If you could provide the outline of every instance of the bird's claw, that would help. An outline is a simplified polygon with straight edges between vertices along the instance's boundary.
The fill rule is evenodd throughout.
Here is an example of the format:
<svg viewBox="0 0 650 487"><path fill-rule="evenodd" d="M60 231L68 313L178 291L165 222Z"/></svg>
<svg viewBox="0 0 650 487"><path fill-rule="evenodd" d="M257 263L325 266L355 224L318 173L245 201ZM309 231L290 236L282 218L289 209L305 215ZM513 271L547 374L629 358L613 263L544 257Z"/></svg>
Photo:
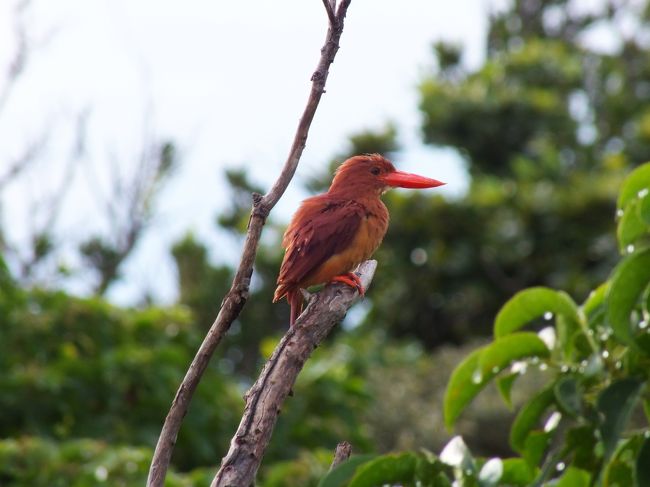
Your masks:
<svg viewBox="0 0 650 487"><path fill-rule="evenodd" d="M356 289L361 297L364 297L365 294L365 290L361 281L358 275L354 273L350 272L349 273L341 275L336 276L331 279L331 282L340 282L345 284L351 287Z"/></svg>

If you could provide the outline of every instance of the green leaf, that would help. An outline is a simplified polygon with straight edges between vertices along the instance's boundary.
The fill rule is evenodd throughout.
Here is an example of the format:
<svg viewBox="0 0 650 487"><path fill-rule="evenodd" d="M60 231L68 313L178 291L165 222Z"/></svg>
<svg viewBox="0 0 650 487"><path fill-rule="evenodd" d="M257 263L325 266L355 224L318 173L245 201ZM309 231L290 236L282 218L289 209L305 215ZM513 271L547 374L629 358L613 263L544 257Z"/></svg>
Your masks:
<svg viewBox="0 0 650 487"><path fill-rule="evenodd" d="M564 357L570 360L572 350L575 349L580 337L584 337L584 334L577 333L580 331L579 323L572 319L568 319L563 315L560 314L556 316L556 323L557 347L561 350Z"/></svg>
<svg viewBox="0 0 650 487"><path fill-rule="evenodd" d="M553 388L556 400L562 411L575 418L581 415L582 411L582 392L575 377L571 376L567 376L559 379Z"/></svg>
<svg viewBox="0 0 650 487"><path fill-rule="evenodd" d="M417 458L415 473L415 480L421 482L425 485L445 487L450 487L451 483L445 474L445 470L450 470L448 466L443 463L434 455L428 452L424 452L424 454Z"/></svg>
<svg viewBox="0 0 650 487"><path fill-rule="evenodd" d="M535 477L535 472L528 464L526 461L520 458L512 458L503 460L503 474L501 478L501 484L510 486L523 487L530 485Z"/></svg>
<svg viewBox="0 0 650 487"><path fill-rule="evenodd" d="M597 309L604 305L605 298L608 291L610 283L606 281L590 293L586 301L582 304L582 309L584 313L588 318L592 316Z"/></svg>
<svg viewBox="0 0 650 487"><path fill-rule="evenodd" d="M535 287L518 292L503 306L497 315L494 326L494 336L500 338L521 328L533 319L543 316L547 312L564 315L568 320L579 321L577 307L569 295L564 292L542 287Z"/></svg>
<svg viewBox="0 0 650 487"><path fill-rule="evenodd" d="M433 480L430 485L432 487L452 487L452 483L447 476L443 473L439 473Z"/></svg>
<svg viewBox="0 0 650 487"><path fill-rule="evenodd" d="M524 450L526 445L526 440L532 430L536 427L545 411L554 402L554 392L553 387L548 387L540 392L521 408L514 421L510 433L510 443L513 449L521 454Z"/></svg>
<svg viewBox="0 0 650 487"><path fill-rule="evenodd" d="M638 455L645 440L644 435L635 435L620 442L609 460L605 462L604 468L601 473L602 487L610 487L633 486L646 487L646 483L635 482L635 472L637 468ZM647 469L647 463L645 467Z"/></svg>
<svg viewBox="0 0 650 487"><path fill-rule="evenodd" d="M640 212L640 204L641 200L635 199L628 203L624 210L624 212L617 225L617 238L620 252L625 253L628 246L633 245L643 236L648 233L649 229L647 224L641 219Z"/></svg>
<svg viewBox="0 0 650 487"><path fill-rule="evenodd" d="M478 349L473 352L453 371L446 389L444 400L444 411L445 423L448 428L452 427L460 414L471 401L489 382L493 377L513 362L524 358L533 357L546 358L551 354L543 341L533 332L521 332L512 334L497 340L486 346Z"/></svg>
<svg viewBox="0 0 650 487"><path fill-rule="evenodd" d="M636 473L637 485L642 486L650 486L650 438L646 438L641 447L636 460Z"/></svg>
<svg viewBox="0 0 650 487"><path fill-rule="evenodd" d="M533 431L526 437L523 450L522 455L525 460L531 468L540 464L550 443L551 438L551 434L541 431Z"/></svg>
<svg viewBox="0 0 650 487"><path fill-rule="evenodd" d="M482 376L485 376L491 373L493 375L498 373L515 361L531 357L546 358L550 356L550 352L546 345L535 332L520 332L508 335L498 339L493 342L484 349L479 358L479 369Z"/></svg>
<svg viewBox="0 0 650 487"><path fill-rule="evenodd" d="M600 327L610 326L605 324L604 321L606 309L606 297L609 291L610 281L606 281L591 292L585 302L582 304L581 309L583 314L586 318L588 327L592 330L596 330ZM583 335L578 335L579 340L581 336L586 340L586 336ZM588 348L590 348L588 342L586 344Z"/></svg>
<svg viewBox="0 0 650 487"><path fill-rule="evenodd" d="M650 194L647 194L639 199L638 212L639 217L643 221L648 225L650 225Z"/></svg>
<svg viewBox="0 0 650 487"><path fill-rule="evenodd" d="M591 480L591 475L587 471L573 467L569 467L559 479L555 486L556 487L589 487Z"/></svg>
<svg viewBox="0 0 650 487"><path fill-rule="evenodd" d="M598 442L598 438L596 428L591 421L584 425L574 427L568 430L566 434L565 447L566 451L570 451L573 456L573 466L589 471L596 471L600 459L596 451Z"/></svg>
<svg viewBox="0 0 650 487"><path fill-rule="evenodd" d="M645 332L647 333L643 333L636 335L635 342L639 349L645 352L645 354L650 355L650 332Z"/></svg>
<svg viewBox="0 0 650 487"><path fill-rule="evenodd" d="M512 404L511 393L514 383L521 374L514 372L516 373L511 373L497 379L496 383L498 389L501 396L508 408L512 409Z"/></svg>
<svg viewBox="0 0 650 487"><path fill-rule="evenodd" d="M358 468L354 476L350 482L348 487L376 487L386 484L414 482L418 456L413 453L408 452L400 454L390 454L379 457L366 463Z"/></svg>
<svg viewBox="0 0 650 487"><path fill-rule="evenodd" d="M637 198L640 191L650 188L650 163L646 162L646 163L638 167L628 175L623 184L619 193L617 204L617 209L624 209L632 199Z"/></svg>
<svg viewBox="0 0 650 487"><path fill-rule="evenodd" d="M326 474L319 482L318 487L341 487L347 484L347 483L352 477L359 466L375 458L375 455L355 455L339 465Z"/></svg>
<svg viewBox="0 0 650 487"><path fill-rule="evenodd" d="M614 451L640 395L643 382L631 378L627 378L613 383L601 392L597 401L597 408L604 418L600 426L600 430L604 445L604 455L605 459L609 458Z"/></svg>
<svg viewBox="0 0 650 487"><path fill-rule="evenodd" d="M445 424L448 429L452 427L460 414L468 404L489 381L483 380L476 381L476 374L479 368L479 358L485 347L482 347L472 352L454 369L448 383L445 393L443 405Z"/></svg>
<svg viewBox="0 0 650 487"><path fill-rule="evenodd" d="M646 163L631 173L626 179L621 190L617 206L619 212L623 212L617 226L617 236L620 248L623 253L629 245L634 245L642 237L650 234L650 199L648 195L650 191L650 164Z"/></svg>
<svg viewBox="0 0 650 487"><path fill-rule="evenodd" d="M650 282L650 248L633 254L624 259L615 269L610 280L611 284L607 296L607 318L612 327L615 336L625 344L632 344L633 334L630 321L631 314L640 297Z"/></svg>

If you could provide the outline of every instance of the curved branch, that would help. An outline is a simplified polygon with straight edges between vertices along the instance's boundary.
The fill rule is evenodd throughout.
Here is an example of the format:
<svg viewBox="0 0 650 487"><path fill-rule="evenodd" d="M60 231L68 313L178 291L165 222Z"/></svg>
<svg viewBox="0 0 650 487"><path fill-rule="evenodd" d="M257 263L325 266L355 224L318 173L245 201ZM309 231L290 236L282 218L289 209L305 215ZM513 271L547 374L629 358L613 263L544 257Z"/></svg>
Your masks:
<svg viewBox="0 0 650 487"><path fill-rule="evenodd" d="M345 315L348 309L358 298L357 291L345 285L335 284L326 287L312 298L304 312L287 332L280 342L255 383L245 396L246 406L238 429L231 442L229 451L222 461L221 466L210 487L251 486L271 437L272 432L282 405L292 389L298 375L313 351ZM360 265L357 272L365 289L369 286L377 266L377 261L371 260Z"/></svg>
<svg viewBox="0 0 650 487"><path fill-rule="evenodd" d="M193 360L175 396L166 418L154 452L147 482L147 487L162 487L171 458L173 449L182 421L188 410L191 399L214 351L244 306L249 294L249 288L260 235L267 216L285 191L294 174L306 143L309 129L324 90L330 67L337 53L347 11L351 0L341 0L335 15L334 22L330 21L325 43L321 50L321 56L317 67L311 78L312 85L309 97L301 118L287 159L281 173L270 191L265 196L255 195L241 259L230 289L223 301L219 312Z"/></svg>

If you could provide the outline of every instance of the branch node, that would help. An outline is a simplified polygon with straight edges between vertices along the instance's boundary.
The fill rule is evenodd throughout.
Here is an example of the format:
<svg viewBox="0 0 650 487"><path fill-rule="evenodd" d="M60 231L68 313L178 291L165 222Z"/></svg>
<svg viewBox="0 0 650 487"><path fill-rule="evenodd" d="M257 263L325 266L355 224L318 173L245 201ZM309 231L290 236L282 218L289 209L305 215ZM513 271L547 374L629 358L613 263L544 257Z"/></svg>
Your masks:
<svg viewBox="0 0 650 487"><path fill-rule="evenodd" d="M245 277L239 282L234 285L229 294L238 304L247 301L249 294L250 283L251 279L249 277ZM224 301L229 297L227 296Z"/></svg>
<svg viewBox="0 0 650 487"><path fill-rule="evenodd" d="M253 208L252 212L251 217L256 217L260 218L264 222L265 222L270 212L270 207L265 203L263 195L255 192L252 194L253 204Z"/></svg>
<svg viewBox="0 0 650 487"><path fill-rule="evenodd" d="M321 71L317 70L312 74L311 79L312 82L316 82L320 81L324 78L324 74Z"/></svg>

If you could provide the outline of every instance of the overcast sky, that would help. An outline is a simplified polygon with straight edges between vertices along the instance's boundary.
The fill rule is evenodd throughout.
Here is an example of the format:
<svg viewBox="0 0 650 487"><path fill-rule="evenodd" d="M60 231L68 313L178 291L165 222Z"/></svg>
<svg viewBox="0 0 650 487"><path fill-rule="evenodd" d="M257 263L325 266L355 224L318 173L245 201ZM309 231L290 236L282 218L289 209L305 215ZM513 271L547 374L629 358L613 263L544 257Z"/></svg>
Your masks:
<svg viewBox="0 0 650 487"><path fill-rule="evenodd" d="M147 288L162 300L174 298L174 269L168 257L170 244L190 228L212 247L215 259L235 259L238 254L234 243L215 231L215 216L228 197L222 177L224 167L246 166L264 188L268 188L284 162L310 87L309 79L315 67L326 30L326 16L320 0L183 1L123 0L33 0L25 18L33 48L25 73L16 85L0 118L0 169L43 132L48 134L47 159L19 185L15 185L4 195L3 224L18 241L27 233L32 200L62 183L73 185L57 224L65 236L85 236L88 227L103 225L96 220L99 194L114 159L128 168L146 133L173 139L178 144L182 165L162 194L155 223L129 263L124 281L110 293L117 302L131 302ZM327 89L317 113L296 179L273 213L280 220L287 220L304 194L300 180L342 148L347 136L362 129L381 128L388 120L396 123L405 150L396 162L401 169L421 173L450 183L441 190L447 195L460 194L467 187L462 165L453 152L428 148L419 143L418 82L433 66L431 43L439 39L458 42L465 47L464 64L476 67L482 60L488 8L487 0L444 2L425 0L352 0L338 56L330 71ZM71 178L63 169L73 144L74 118L85 109L88 113L85 154ZM17 0L0 1L0 66L4 70L15 48L11 12Z"/></svg>

